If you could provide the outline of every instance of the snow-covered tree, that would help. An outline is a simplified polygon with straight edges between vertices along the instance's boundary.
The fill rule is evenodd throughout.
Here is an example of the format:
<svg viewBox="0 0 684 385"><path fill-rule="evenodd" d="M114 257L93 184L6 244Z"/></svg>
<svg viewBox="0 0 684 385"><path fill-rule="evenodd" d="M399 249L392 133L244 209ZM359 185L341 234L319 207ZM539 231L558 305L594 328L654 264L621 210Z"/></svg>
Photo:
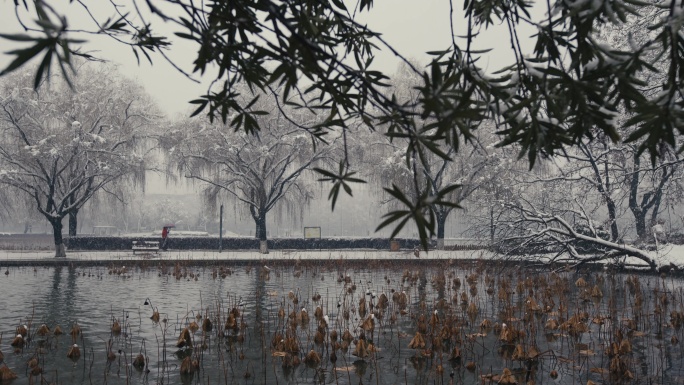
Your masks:
<svg viewBox="0 0 684 385"><path fill-rule="evenodd" d="M500 217L499 226L505 229L506 235L502 240L502 249L508 253L537 254L548 258L547 262L572 262L580 264L602 260L612 260L619 264L623 264L623 257L633 257L644 263L641 267L655 270L659 263L651 257L647 251L619 240L612 240L610 234L595 221L593 215L581 201L577 200L573 204L559 205L553 208L545 209L532 199L518 199L505 204L506 213Z"/></svg>
<svg viewBox="0 0 684 385"><path fill-rule="evenodd" d="M192 217L190 211L183 202L180 202L166 198L159 201L155 201L150 207L149 211L149 215L153 220L153 227L156 221L156 229L160 228L165 224L172 224L180 228L190 229Z"/></svg>
<svg viewBox="0 0 684 385"><path fill-rule="evenodd" d="M372 171L370 180L381 179L397 188L386 190L381 203L390 205L393 209L401 209L401 198L397 197L400 190L404 196L411 201L422 199L430 201L428 207L434 220L429 226L435 231L438 248L443 248L447 220L452 211L465 203L477 190L486 184L489 179L497 176L489 172L498 161L496 157L478 144L456 155L452 149L447 149L446 158L437 156L428 151L417 151L408 161L400 145L378 138L384 143L373 143L368 150L374 154L365 158ZM439 199L436 194L443 190L447 187L454 187ZM405 217L411 214L406 213Z"/></svg>
<svg viewBox="0 0 684 385"><path fill-rule="evenodd" d="M672 63L683 59L681 47L677 49L673 46L668 47L662 46L655 49L644 50L641 54L649 64L641 73L642 82L632 85L645 99L662 103L669 99L666 115L658 115L664 111L648 110L636 111L622 106L615 111L607 115L621 137L632 139L632 143L613 143L605 139L600 140L604 149L597 154L608 154L605 158L610 160L601 171L606 175L611 172L612 183L627 202L620 202L632 213L634 229L639 240L644 241L653 240L651 229L658 221L666 204L676 205L681 202L682 188L681 181L684 171L681 151L674 150L683 146L681 109L682 97L682 87L668 84L677 78ZM643 4L639 15L628 16L624 25L610 25L602 31L600 42L628 52L639 46L651 46L655 40L664 43L671 38L673 45L681 36L681 3L651 2ZM668 134L666 143L657 144L653 139L639 139L647 132L676 128L679 132ZM652 25L664 27L669 20L677 25L678 37L670 36ZM655 148L657 155L643 151L645 148ZM663 54L669 56L669 60L664 60ZM643 122L653 121L650 126Z"/></svg>
<svg viewBox="0 0 684 385"><path fill-rule="evenodd" d="M204 118L179 122L165 140L165 145L182 175L205 184L205 202L216 202L218 197L226 195L246 206L255 224L255 237L261 241L262 252L266 252L267 229L266 224L267 215L277 205L291 199L304 205L314 196L310 185L302 176L314 167L327 161L334 146L311 146L312 135L281 115L276 115L261 122L265 129L251 136L228 125L208 123Z"/></svg>
<svg viewBox="0 0 684 385"><path fill-rule="evenodd" d="M682 196L684 189L682 182L684 175L684 159L677 153L664 149L654 165L644 155L639 153L637 146L633 145L624 145L616 146L620 152L611 166L616 175L620 190L626 196L626 205L632 215L634 228L637 238L642 241L653 241L653 235L651 229L660 220L667 203L671 205L678 205L683 201Z"/></svg>
<svg viewBox="0 0 684 385"><path fill-rule="evenodd" d="M33 203L28 197L22 194L18 194L9 186L0 184L0 223L12 230L16 229L20 224L23 228L21 230L24 234L34 232L34 227L41 223L44 218L32 208Z"/></svg>
<svg viewBox="0 0 684 385"><path fill-rule="evenodd" d="M71 80L71 85L54 75L50 83L33 89L31 71L22 71L2 80L0 102L0 182L28 195L36 208L52 225L56 252L55 257L65 257L62 235L64 217L71 216L70 228L77 229L76 216L81 207L99 191L106 192L109 185L125 177L143 179L147 159L146 150L143 144L146 132L156 119L152 106L142 90L131 81L119 76L112 67L83 64L78 70L79 75Z"/></svg>
<svg viewBox="0 0 684 385"><path fill-rule="evenodd" d="M500 213L496 219L497 237L507 251L529 250L558 253L551 260L573 260L581 263L603 259L631 256L646 262L649 267L656 268L658 262L652 259L643 248L644 242L655 242L650 227L656 223L661 207L667 196L670 201L681 196L679 182L682 172L682 161L677 154L663 154L654 166L639 152L637 145L615 144L598 134L593 141L585 141L562 157L558 156L546 162L544 172L522 173L510 179L507 199L498 201ZM647 215L650 216L650 226L646 227Z"/></svg>
<svg viewBox="0 0 684 385"><path fill-rule="evenodd" d="M394 187L385 190L387 198L382 201L395 209L394 213L404 212L403 219L413 219L419 222L424 213L401 209L407 202L424 201L428 216L427 229L436 235L438 249L443 247L447 220L452 211L461 205L491 178L496 176L487 172L498 160L485 146L486 142L493 142L493 125L489 124L489 129L478 130L470 139L472 145L458 153L453 146L445 146L439 143L417 141L410 147L411 151L407 155L406 148L408 139L400 137L390 139L381 135L365 135L370 138L357 144L370 153L362 158L365 166L370 168L369 179ZM408 65L400 65L391 88L391 92L398 102L408 106L415 106L421 96L417 89L421 78L413 73ZM428 137L437 133L435 119L424 119L416 113L412 118L424 136ZM385 216L389 219L395 219L390 212ZM395 235L402 227L397 226ZM429 234L420 234L423 239ZM354 154L353 158L359 158L358 154Z"/></svg>
<svg viewBox="0 0 684 385"><path fill-rule="evenodd" d="M554 162L555 168L552 174L544 177L528 178L528 182L540 185L550 182L564 184L569 191L573 191L575 196L592 203L589 212L593 213L594 221L602 218L603 226L608 232L612 241L635 236L641 241L652 241L651 227L655 225L667 199L672 205L680 202L677 197L681 196L681 178L684 171L684 161L679 154L664 149L654 165L645 154L639 152L638 144L616 144L598 133L596 139L583 141L573 150L566 153L565 157L557 157ZM625 216L631 212L632 220ZM622 219L622 229L617 222Z"/></svg>

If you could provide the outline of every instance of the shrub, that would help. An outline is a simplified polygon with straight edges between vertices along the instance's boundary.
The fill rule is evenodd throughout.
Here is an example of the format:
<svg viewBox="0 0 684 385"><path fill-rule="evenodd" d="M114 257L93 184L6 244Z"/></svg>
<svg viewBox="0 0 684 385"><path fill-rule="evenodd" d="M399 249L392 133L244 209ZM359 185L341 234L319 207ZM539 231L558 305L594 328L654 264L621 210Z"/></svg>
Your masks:
<svg viewBox="0 0 684 385"><path fill-rule="evenodd" d="M324 238L318 239L292 238L268 239L268 247L273 250L284 249L300 249L304 250L321 249L366 249L389 250L390 244L389 239L385 238ZM136 238L124 237L78 236L66 238L66 246L71 250L127 250L131 249L133 241L161 241L160 237L140 237ZM184 250L219 250L219 237L169 237L168 242L169 249ZM246 250L259 248L259 241L254 238L223 238L222 245L223 250ZM394 239L399 243L400 249L414 249L420 242L416 239Z"/></svg>

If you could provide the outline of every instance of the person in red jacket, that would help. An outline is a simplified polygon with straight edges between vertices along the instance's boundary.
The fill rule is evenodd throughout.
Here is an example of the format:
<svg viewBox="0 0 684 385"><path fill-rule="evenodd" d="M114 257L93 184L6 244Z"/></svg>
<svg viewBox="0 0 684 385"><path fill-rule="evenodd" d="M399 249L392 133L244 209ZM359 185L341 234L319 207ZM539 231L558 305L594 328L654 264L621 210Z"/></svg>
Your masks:
<svg viewBox="0 0 684 385"><path fill-rule="evenodd" d="M161 247L163 250L167 250L168 248L167 244L168 236L170 231L170 227L164 226L162 232L162 243Z"/></svg>

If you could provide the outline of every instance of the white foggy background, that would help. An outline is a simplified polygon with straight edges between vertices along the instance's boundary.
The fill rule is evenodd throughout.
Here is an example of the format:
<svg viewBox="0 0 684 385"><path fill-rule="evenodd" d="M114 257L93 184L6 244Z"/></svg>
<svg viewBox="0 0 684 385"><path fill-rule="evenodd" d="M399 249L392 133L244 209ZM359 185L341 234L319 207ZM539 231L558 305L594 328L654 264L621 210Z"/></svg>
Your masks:
<svg viewBox="0 0 684 385"><path fill-rule="evenodd" d="M450 5L448 0L376 0L372 10L357 14L359 22L367 24L372 30L382 33L384 39L405 57L423 64L428 63L429 57L426 52L447 49L451 42ZM302 212L290 212L289 208L277 207L268 216L268 237L302 236L304 226L322 226L322 236L389 236L391 228L378 233L374 232L382 214L390 210L388 206L379 206L380 187L354 186L354 198L341 196L333 213L327 198L329 185L319 185L316 199ZM139 64L130 48L109 38L98 36L86 36L90 43L84 45L83 51L117 64L121 73L143 85L169 119L189 115L193 108L187 103L206 91L212 77L210 72L203 77L193 76L198 82L189 79L174 68L160 54L151 54L153 66L141 55ZM147 178L143 200L146 205L165 200L197 215L202 209L200 192L202 185L192 184L180 177L176 182L168 181L166 177L149 172ZM492 73L511 61L510 42L500 38L508 36L504 26L494 26L475 41L472 50L493 49L478 65ZM153 32L167 36L174 44L166 53L183 70L190 74L195 53L193 44L174 37L173 32L179 30L175 25L150 18ZM226 202L224 217L224 230L240 235L249 236L254 234L254 222L244 210ZM14 0L3 0L0 4L0 33L10 34L24 32L15 15ZM79 221L79 234L91 233L93 225L115 225L110 218L95 213L95 202L85 207ZM56 1L60 11L68 12L72 28L94 29L93 23L79 5ZM446 230L446 238L462 237L469 226L464 210L457 210L450 215ZM463 2L453 2L453 24L457 42L464 47L467 22L463 17ZM389 75L396 71L400 60L386 49L378 52L373 65ZM97 18L104 19L111 15L111 5L101 0L83 1ZM0 48L0 68L6 67L13 58L5 53L20 46L3 39ZM24 223L1 223L0 231L23 231ZM535 31L531 28L523 28L520 37L524 44ZM46 222L32 226L34 233L51 231ZM201 230L196 223L179 224L179 229ZM418 235L413 228L407 228L399 236L414 237ZM157 228L142 230L160 232L161 222ZM134 232L139 229L118 229L124 232ZM348 0L351 9L357 2ZM218 222L218 210L215 217Z"/></svg>

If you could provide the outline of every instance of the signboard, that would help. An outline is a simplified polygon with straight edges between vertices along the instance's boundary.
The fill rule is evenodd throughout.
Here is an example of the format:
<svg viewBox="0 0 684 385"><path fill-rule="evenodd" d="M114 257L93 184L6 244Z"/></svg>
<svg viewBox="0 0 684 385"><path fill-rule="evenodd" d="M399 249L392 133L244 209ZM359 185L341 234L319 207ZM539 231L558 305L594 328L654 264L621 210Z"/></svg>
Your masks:
<svg viewBox="0 0 684 385"><path fill-rule="evenodd" d="M321 237L321 227L304 227L304 238L316 238L320 239Z"/></svg>

